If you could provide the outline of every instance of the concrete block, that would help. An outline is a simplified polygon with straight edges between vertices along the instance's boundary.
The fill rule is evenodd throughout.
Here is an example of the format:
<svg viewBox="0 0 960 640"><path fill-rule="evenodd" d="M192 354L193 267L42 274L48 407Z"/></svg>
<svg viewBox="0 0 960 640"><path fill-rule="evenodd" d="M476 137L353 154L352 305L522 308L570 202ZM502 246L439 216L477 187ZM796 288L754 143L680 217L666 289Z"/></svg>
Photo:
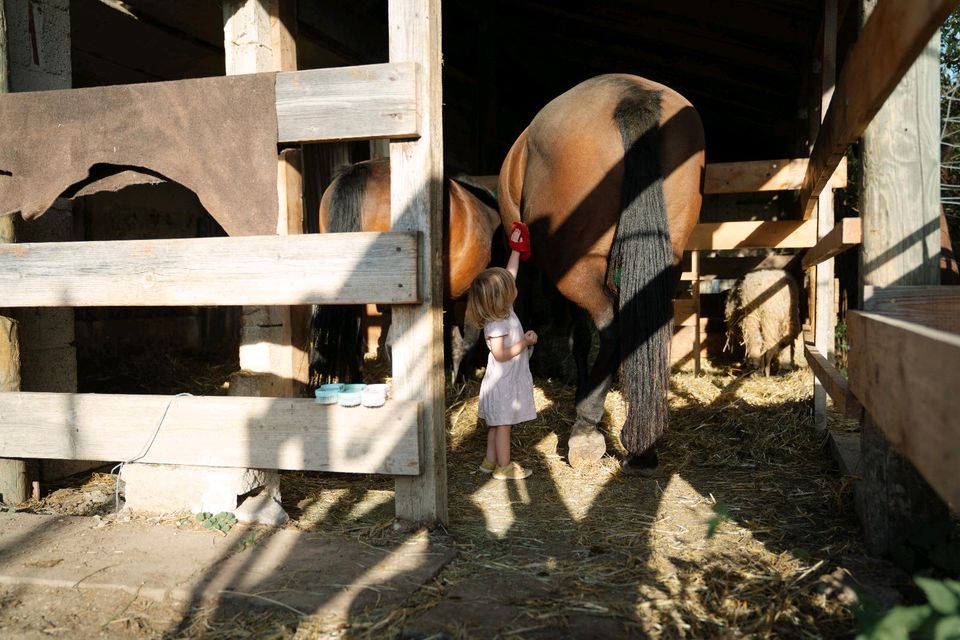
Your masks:
<svg viewBox="0 0 960 640"><path fill-rule="evenodd" d="M253 397L289 397L290 381L269 373L259 373L247 371L240 371L230 376L228 394L232 396Z"/></svg>
<svg viewBox="0 0 960 640"><path fill-rule="evenodd" d="M233 512L237 509L239 497L263 487L263 494L279 498L279 476L278 472L250 469L146 464L135 463L124 466L121 475L127 507L135 511L166 513L186 511L218 513L224 511Z"/></svg>
<svg viewBox="0 0 960 640"><path fill-rule="evenodd" d="M9 85L12 92L45 90L69 88L71 84L71 52L69 0L5 0L8 42Z"/></svg>
<svg viewBox="0 0 960 640"><path fill-rule="evenodd" d="M77 372L76 351L72 346L46 349L28 349L23 345L21 353L21 390L26 391L38 391L72 393L77 390Z"/></svg>
<svg viewBox="0 0 960 640"><path fill-rule="evenodd" d="M74 321L74 309L69 307L59 308L32 308L17 308L11 313L20 323L21 350L49 349L73 346L75 338Z"/></svg>
<svg viewBox="0 0 960 640"><path fill-rule="evenodd" d="M25 501L30 497L28 483L27 464L23 461L19 460L0 458L0 504L15 505Z"/></svg>
<svg viewBox="0 0 960 640"><path fill-rule="evenodd" d="M289 521L289 516L282 507L277 498L264 492L257 495L246 498L235 511L235 515L240 522L253 522L269 526L278 527Z"/></svg>

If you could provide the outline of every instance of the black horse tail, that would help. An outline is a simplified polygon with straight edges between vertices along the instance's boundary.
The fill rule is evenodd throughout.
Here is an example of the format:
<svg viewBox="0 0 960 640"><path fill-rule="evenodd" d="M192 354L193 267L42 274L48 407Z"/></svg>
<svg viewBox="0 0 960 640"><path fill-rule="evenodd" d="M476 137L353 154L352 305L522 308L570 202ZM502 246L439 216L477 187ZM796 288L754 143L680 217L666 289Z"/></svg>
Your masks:
<svg viewBox="0 0 960 640"><path fill-rule="evenodd" d="M660 150L659 120L661 116L660 93L630 86L625 92L614 113L625 149L621 212L609 263L611 286L619 292L619 323L623 388L629 404L628 416L621 435L623 446L633 454L640 454L656 443L668 424L669 351L673 330L672 298L677 285L663 189L663 179L659 156Z"/></svg>
<svg viewBox="0 0 960 640"><path fill-rule="evenodd" d="M322 306L314 305L311 310L310 329L310 377L312 385L335 381L358 381L361 375L360 368L363 356L363 346L361 330L361 315L363 307L359 305L336 305ZM332 182L328 208L328 231L333 233L361 231L361 205L370 169L364 164L354 164L345 168Z"/></svg>

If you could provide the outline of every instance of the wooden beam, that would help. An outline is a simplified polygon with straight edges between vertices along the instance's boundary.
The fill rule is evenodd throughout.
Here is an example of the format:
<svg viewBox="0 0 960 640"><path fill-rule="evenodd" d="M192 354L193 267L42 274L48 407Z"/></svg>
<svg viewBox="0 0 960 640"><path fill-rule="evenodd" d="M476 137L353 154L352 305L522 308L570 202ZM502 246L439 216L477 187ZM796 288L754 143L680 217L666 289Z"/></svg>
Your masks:
<svg viewBox="0 0 960 640"><path fill-rule="evenodd" d="M696 225L687 243L686 250L725 250L743 248L806 248L816 245L816 221L739 221L718 223L701 223Z"/></svg>
<svg viewBox="0 0 960 640"><path fill-rule="evenodd" d="M870 313L853 311L848 313L847 320L851 347L849 372L851 389L881 429L889 442L915 465L918 471L955 511L960 506L960 421L960 395L956 391L956 363L960 361L960 335L939 331L901 320Z"/></svg>
<svg viewBox="0 0 960 640"><path fill-rule="evenodd" d="M278 73L276 83L276 103L278 126L278 141L282 143L369 139L374 138L409 139L418 137L421 132L417 115L418 65L410 60L396 63Z"/></svg>
<svg viewBox="0 0 960 640"><path fill-rule="evenodd" d="M790 262L796 259L796 255L769 255L771 256L713 257L700 257L700 281L706 281L716 279L736 279L749 271L756 269L786 269ZM694 272L682 272L681 280L694 280Z"/></svg>
<svg viewBox="0 0 960 640"><path fill-rule="evenodd" d="M957 0L879 0L844 64L832 99L813 149L801 192L801 204L806 219L811 214L816 200L851 144L859 138L921 52L957 4Z"/></svg>
<svg viewBox="0 0 960 640"><path fill-rule="evenodd" d="M765 160L706 164L705 170L704 194L719 194L776 191L793 191L801 189L809 161L806 157L795 159ZM487 190L495 197L497 192L499 175L489 176L455 176L458 181ZM835 189L846 188L848 183L847 163L844 157L833 176L830 185Z"/></svg>
<svg viewBox="0 0 960 640"><path fill-rule="evenodd" d="M802 186L809 162L807 158L768 160L707 164L705 171L704 194L740 193L799 190ZM834 189L845 188L847 184L847 164L845 158L834 173L831 185Z"/></svg>
<svg viewBox="0 0 960 640"><path fill-rule="evenodd" d="M0 456L128 461L147 463L403 475L419 473L418 424L418 403L390 400L382 409L344 408L337 405L321 405L310 399L235 397L182 397L133 395L30 393L0 393L0 414L4 423L0 433Z"/></svg>
<svg viewBox="0 0 960 640"><path fill-rule="evenodd" d="M860 403L850 390L847 381L836 368L821 352L816 346L812 336L807 329L804 333L804 351L807 362L817 379L824 388L827 394L832 398L836 408L844 417L853 419L859 418L862 408Z"/></svg>
<svg viewBox="0 0 960 640"><path fill-rule="evenodd" d="M810 248L802 260L802 268L807 269L834 257L852 247L860 244L862 240L862 227L860 218L845 218L835 225L831 231L820 239L814 247Z"/></svg>
<svg viewBox="0 0 960 640"><path fill-rule="evenodd" d="M418 302L417 263L417 235L410 232L381 233L317 234L298 236L259 236L162 240L50 243L29 243L0 246L0 298L7 307L132 306L190 306L388 303L392 304Z"/></svg>
<svg viewBox="0 0 960 640"><path fill-rule="evenodd" d="M392 228L418 231L421 260L419 280L422 304L416 307L395 307L392 313L392 333L394 337L392 352L393 383L399 398L420 401L423 410L422 457L422 474L418 477L397 479L395 503L397 518L417 522L448 522L448 515L443 360L442 256L443 200L443 141L441 65L441 0L388 0L389 57L392 62L417 63L421 74L417 88L417 129L423 137L413 142L390 141Z"/></svg>
<svg viewBox="0 0 960 640"><path fill-rule="evenodd" d="M836 313L834 309L834 265L831 259L821 259L811 275L811 292L813 299L810 313L816 348L819 353L829 356L835 349ZM812 94L819 97L819 118L811 116L811 125L816 125L811 140L819 133L820 120L826 113L835 88L836 76L836 55L838 8L838 0L823 0L823 19L820 31L822 48L819 91ZM834 229L835 218L833 190L828 186L818 194L817 217L818 247ZM827 428L826 396L828 391L821 381L814 381L814 427L823 430Z"/></svg>
<svg viewBox="0 0 960 640"><path fill-rule="evenodd" d="M960 287L934 286L896 286L884 287L864 286L864 311L880 313L886 317L914 323L938 330L960 334Z"/></svg>

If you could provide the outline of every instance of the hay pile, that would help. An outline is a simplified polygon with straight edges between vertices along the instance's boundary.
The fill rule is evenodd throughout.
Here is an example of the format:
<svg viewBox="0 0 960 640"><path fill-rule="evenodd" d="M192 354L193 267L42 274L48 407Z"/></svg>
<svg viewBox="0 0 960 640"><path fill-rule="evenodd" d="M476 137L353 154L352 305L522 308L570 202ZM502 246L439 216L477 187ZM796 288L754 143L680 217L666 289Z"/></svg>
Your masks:
<svg viewBox="0 0 960 640"><path fill-rule="evenodd" d="M810 427L811 374L807 369L772 378L756 378L728 368L711 370L701 377L679 372L673 376L671 427L660 451L662 467L656 478L645 480L621 476L616 457L605 457L595 469L575 470L565 463L565 439L574 419L573 388L550 380L536 379L537 420L514 430L514 456L535 471L526 483L510 484L491 480L476 470L485 450L485 428L476 421L478 378L447 389L448 458L450 529L460 554L431 585L426 585L404 608L366 612L340 632L357 637L392 637L451 596L490 577L533 587L533 592L518 587L514 596L492 595L494 602L507 601L513 616L499 630L504 637L528 637L575 632L578 615L615 622L624 632L667 637L831 637L850 633L854 625L847 607L823 588L822 579L859 552L848 484L838 476L824 447L825 436ZM392 509L390 482L296 475L297 503L302 505L300 525L378 540L394 535L386 525ZM618 431L626 412L616 389L609 394L603 426L610 452L619 451ZM465 621L452 621L446 632L457 638L485 635ZM710 520L717 524L714 537L706 537ZM301 629L322 632L306 621Z"/></svg>

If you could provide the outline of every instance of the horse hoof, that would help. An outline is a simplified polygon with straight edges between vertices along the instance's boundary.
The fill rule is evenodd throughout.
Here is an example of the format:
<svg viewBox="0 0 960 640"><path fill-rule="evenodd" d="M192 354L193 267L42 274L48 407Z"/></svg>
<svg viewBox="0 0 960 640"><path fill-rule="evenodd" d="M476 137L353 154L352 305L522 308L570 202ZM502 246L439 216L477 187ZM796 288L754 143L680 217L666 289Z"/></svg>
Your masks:
<svg viewBox="0 0 960 640"><path fill-rule="evenodd" d="M597 463L606 452L606 443L603 435L593 426L575 426L568 440L568 461L573 468L578 469Z"/></svg>

